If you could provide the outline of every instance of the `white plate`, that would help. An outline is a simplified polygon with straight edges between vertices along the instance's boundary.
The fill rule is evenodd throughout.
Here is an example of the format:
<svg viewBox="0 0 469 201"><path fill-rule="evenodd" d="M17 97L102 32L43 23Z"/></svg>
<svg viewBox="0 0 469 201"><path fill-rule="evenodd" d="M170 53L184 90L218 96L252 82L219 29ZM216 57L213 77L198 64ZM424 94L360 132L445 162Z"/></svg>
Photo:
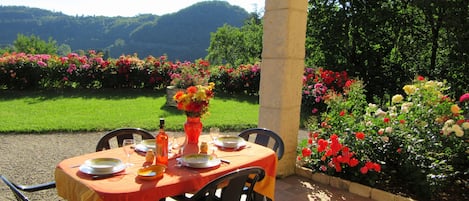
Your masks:
<svg viewBox="0 0 469 201"><path fill-rule="evenodd" d="M243 138L236 136L221 136L223 137L219 137L214 141L215 145L220 147L227 148L231 148L235 149L246 146L246 142Z"/></svg>
<svg viewBox="0 0 469 201"><path fill-rule="evenodd" d="M208 168L217 166L221 163L220 159L213 155L203 154L191 154L181 157L181 161L182 165L189 167L196 168Z"/></svg>
<svg viewBox="0 0 469 201"><path fill-rule="evenodd" d="M79 168L80 171L87 174L97 175L101 175L112 174L119 172L125 169L125 165L120 159L112 158L97 158L93 159L90 159L86 161Z"/></svg>
<svg viewBox="0 0 469 201"><path fill-rule="evenodd" d="M150 149L152 149L154 152L156 149L155 139L148 139L146 140L142 140L141 143L140 143L135 146L135 150L141 152L146 152ZM171 149L171 142L169 142L168 145L168 151L170 147Z"/></svg>

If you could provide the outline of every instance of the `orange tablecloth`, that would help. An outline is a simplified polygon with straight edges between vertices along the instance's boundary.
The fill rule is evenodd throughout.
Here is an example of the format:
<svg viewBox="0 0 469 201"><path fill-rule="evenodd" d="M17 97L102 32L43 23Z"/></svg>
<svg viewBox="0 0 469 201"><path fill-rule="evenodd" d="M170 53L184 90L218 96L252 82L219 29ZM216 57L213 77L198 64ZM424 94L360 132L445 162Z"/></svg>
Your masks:
<svg viewBox="0 0 469 201"><path fill-rule="evenodd" d="M201 188L210 181L222 175L234 170L245 167L254 166L260 166L264 168L266 172L266 177L255 185L255 191L274 199L275 181L277 162L277 158L275 154L271 149L255 144L248 142L248 147L238 151L226 151L218 150L214 152L218 157L229 160L230 164L223 163L219 166L205 169L199 169L176 166L176 162L175 158L169 160L169 165L163 178L149 181L141 179L137 177L137 171L144 163L145 157L136 153L131 156L131 162L135 164L134 166L126 169L125 174L105 179L97 180L92 180L90 175L85 174L79 171L77 165L81 164L88 159L102 157L114 157L126 162L126 158L122 148L113 149L79 156L63 160L57 166L55 172L56 187L58 195L70 201L91 201L100 200L105 201L110 200L115 201L126 200L140 200L144 201L151 200L158 200L162 198L177 195L188 192L195 192Z"/></svg>

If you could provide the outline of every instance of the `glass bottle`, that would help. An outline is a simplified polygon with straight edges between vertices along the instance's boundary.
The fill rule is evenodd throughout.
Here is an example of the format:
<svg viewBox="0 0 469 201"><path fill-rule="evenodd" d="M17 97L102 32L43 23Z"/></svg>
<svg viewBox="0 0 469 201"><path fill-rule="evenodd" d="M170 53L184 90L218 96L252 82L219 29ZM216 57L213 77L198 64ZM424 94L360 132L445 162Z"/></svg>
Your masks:
<svg viewBox="0 0 469 201"><path fill-rule="evenodd" d="M209 153L208 152L208 146L207 142L202 142L200 146L200 153L205 154Z"/></svg>
<svg viewBox="0 0 469 201"><path fill-rule="evenodd" d="M155 158L154 151L152 149L148 149L146 154L146 158L144 159L146 159L146 163L151 164L153 164Z"/></svg>
<svg viewBox="0 0 469 201"><path fill-rule="evenodd" d="M156 164L159 165L168 166L168 135L165 133L164 126L165 121L164 118L160 118L159 132L156 136L156 141L155 139L156 145Z"/></svg>

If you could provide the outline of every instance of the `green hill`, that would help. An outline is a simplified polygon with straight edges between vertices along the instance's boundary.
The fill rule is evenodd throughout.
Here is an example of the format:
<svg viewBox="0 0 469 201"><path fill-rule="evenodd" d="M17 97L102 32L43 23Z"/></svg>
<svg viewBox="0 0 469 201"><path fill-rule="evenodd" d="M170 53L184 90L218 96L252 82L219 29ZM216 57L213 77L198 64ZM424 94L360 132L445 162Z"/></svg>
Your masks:
<svg viewBox="0 0 469 201"><path fill-rule="evenodd" d="M156 56L167 54L171 59L192 60L205 57L210 40L210 33L215 31L224 24L239 27L243 25L244 20L248 18L248 13L240 7L221 1L208 1L198 3L174 13L160 16L148 14L140 15L133 17L76 16L71 16L58 12L54 12L42 9L17 6L0 6L0 26L3 27L0 33L0 47L10 46L20 33L27 36L33 34L46 41L50 37L56 40L58 45L65 44L70 46L73 52L92 49L108 51L111 57L117 57L123 54L132 54L136 53L141 57L152 55Z"/></svg>

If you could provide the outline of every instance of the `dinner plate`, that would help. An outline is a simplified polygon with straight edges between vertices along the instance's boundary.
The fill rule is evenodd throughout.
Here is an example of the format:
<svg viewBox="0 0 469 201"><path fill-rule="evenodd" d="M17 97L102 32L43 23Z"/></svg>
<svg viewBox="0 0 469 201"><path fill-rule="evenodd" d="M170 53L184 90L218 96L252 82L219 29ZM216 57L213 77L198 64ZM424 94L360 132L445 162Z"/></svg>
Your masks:
<svg viewBox="0 0 469 201"><path fill-rule="evenodd" d="M84 173L94 175L100 175L113 174L121 171L125 169L125 165L120 159L112 158L95 158L93 159L86 160L84 164L82 164L79 168L79 170Z"/></svg>
<svg viewBox="0 0 469 201"><path fill-rule="evenodd" d="M227 148L235 149L246 146L246 142L243 138L236 136L221 136L223 137L219 137L214 141L215 145L220 147Z"/></svg>
<svg viewBox="0 0 469 201"><path fill-rule="evenodd" d="M208 168L217 166L221 163L220 159L213 155L203 154L191 154L181 157L181 161L182 165L189 167L196 168Z"/></svg>
<svg viewBox="0 0 469 201"><path fill-rule="evenodd" d="M138 144L135 146L135 150L141 152L146 152L150 149L152 149L154 152L156 149L155 139L146 139L148 140L143 140ZM171 146L171 142L169 142L168 145L168 150Z"/></svg>

